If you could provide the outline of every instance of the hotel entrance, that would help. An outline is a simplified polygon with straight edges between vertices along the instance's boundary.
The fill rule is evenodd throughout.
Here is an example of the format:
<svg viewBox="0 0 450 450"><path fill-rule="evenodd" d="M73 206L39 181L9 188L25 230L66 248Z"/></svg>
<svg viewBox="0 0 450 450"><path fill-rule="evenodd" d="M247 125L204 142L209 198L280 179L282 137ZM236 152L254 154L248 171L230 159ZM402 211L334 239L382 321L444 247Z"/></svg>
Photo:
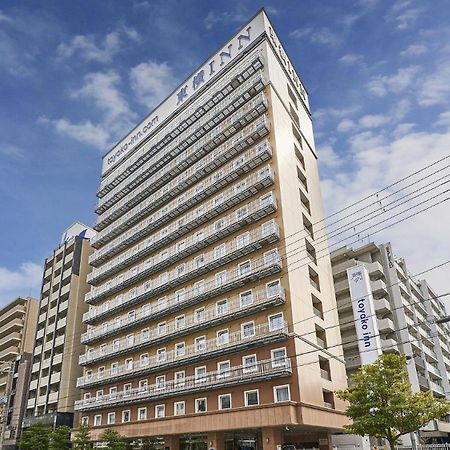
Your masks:
<svg viewBox="0 0 450 450"><path fill-rule="evenodd" d="M179 450L207 450L207 434L197 434L193 435L184 436L180 437L179 446Z"/></svg>
<svg viewBox="0 0 450 450"><path fill-rule="evenodd" d="M224 433L224 450L262 450L261 439L260 433L255 430L248 430L232 433Z"/></svg>

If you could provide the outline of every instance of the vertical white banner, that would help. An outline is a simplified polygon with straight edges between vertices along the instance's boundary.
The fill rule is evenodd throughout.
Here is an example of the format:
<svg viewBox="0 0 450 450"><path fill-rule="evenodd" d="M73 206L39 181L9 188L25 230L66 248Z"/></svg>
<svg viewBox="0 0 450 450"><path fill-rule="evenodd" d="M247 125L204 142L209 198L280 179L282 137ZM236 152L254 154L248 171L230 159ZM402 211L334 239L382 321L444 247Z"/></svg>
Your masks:
<svg viewBox="0 0 450 450"><path fill-rule="evenodd" d="M378 327L374 307L369 275L365 266L361 264L347 269L347 274L349 283L350 293L358 341L358 346L362 365L370 364L377 360L382 353Z"/></svg>

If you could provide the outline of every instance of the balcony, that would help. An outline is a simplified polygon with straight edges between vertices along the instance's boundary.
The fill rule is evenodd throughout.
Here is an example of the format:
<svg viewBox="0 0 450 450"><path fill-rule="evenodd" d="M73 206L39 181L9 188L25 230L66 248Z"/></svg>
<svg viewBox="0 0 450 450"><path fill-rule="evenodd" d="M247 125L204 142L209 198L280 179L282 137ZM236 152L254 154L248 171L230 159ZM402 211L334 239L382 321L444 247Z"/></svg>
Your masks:
<svg viewBox="0 0 450 450"><path fill-rule="evenodd" d="M287 324L285 321L279 329L271 330L266 323L255 326L255 335L248 337L244 337L240 330L229 334L228 342L223 344L219 344L216 338L207 340L204 348L200 350L193 344L185 347L185 352L181 355L177 355L175 350L166 352L163 358L159 355L154 355L149 357L143 365L141 361L136 361L129 365L122 364L116 370L106 369L102 376L97 373L92 374L88 374L77 379L77 387L84 388L97 385L104 384L156 372L185 364L191 364L197 361L213 358L220 355L237 352L260 345L264 345L284 340L288 338L288 331Z"/></svg>
<svg viewBox="0 0 450 450"><path fill-rule="evenodd" d="M279 239L279 228L275 221L271 221L259 228L254 230L247 235L248 239L244 244L240 245L236 239L230 242L221 245L219 253L214 250L196 257L188 262L179 267L177 267L166 273L166 279L161 279L161 275L149 280L147 278L170 266L175 262L180 259L176 251L171 258L158 261L156 264L152 265L146 262L132 269L127 273L112 281L109 289L102 289L102 293L97 295L97 297L91 297L91 302L98 301L104 298L146 279L147 291L154 291L155 296L169 289L191 280L197 277L259 249L268 244L275 242Z"/></svg>
<svg viewBox="0 0 450 450"><path fill-rule="evenodd" d="M430 389L435 392L439 394L444 395L444 388L439 384L435 382L430 380L429 385L430 383Z"/></svg>
<svg viewBox="0 0 450 450"><path fill-rule="evenodd" d="M219 223L211 224L201 229L196 229L195 233L188 236L184 239L184 248L181 248L179 244L169 247L167 251L167 259L171 258L173 260L180 259L211 245L237 231L243 227L271 214L276 211L277 207L276 200L271 193L263 195L264 201L259 199L242 206L238 212L234 212L222 218ZM100 269L93 271L93 278L92 282L100 281L117 273L124 268L149 255L162 247L173 239L178 235L178 227L174 227L170 224L168 233L163 235L159 232L150 236L146 241L142 242L130 250L111 261ZM200 235L203 239L198 239Z"/></svg>
<svg viewBox="0 0 450 450"><path fill-rule="evenodd" d="M285 302L284 290L279 286L269 292L265 288L252 293L252 303L241 307L239 296L230 300L224 310L219 310L216 304L205 309L203 316L199 318L194 314L184 316L183 326L177 326L176 320L167 322L163 333L155 326L150 328L145 336L140 332L133 334L132 344L129 344L128 337L120 339L117 345L110 344L96 350L92 349L87 353L79 356L79 365L86 365L111 358L147 347L159 344L176 338L194 333L202 329L209 328L282 304ZM127 330L148 322L153 319L152 310L144 310L136 316L134 320L129 319L124 325L115 327L115 333L122 333ZM108 335L115 334L111 329Z"/></svg>
<svg viewBox="0 0 450 450"><path fill-rule="evenodd" d="M151 317L155 319L196 304L205 300L232 290L254 281L262 279L276 273L280 272L282 267L281 259L279 256L265 262L264 258L251 261L251 269L246 273L241 273L239 268L231 270L224 271L227 281L219 285L216 282L215 276L211 276L205 279L202 285L195 284L185 291L185 299L181 301L179 296L175 295L169 297L164 302L154 301L146 308L151 312ZM105 308L98 311L92 311L90 316L92 320L98 320L152 297L145 292L138 292L136 296L130 297L126 300L121 296L105 304ZM128 319L115 320L96 329L91 330L81 335L81 343L86 344L94 342L102 338L112 332L127 325L128 321L136 323L136 317ZM145 313L142 317L143 321L149 320Z"/></svg>
<svg viewBox="0 0 450 450"><path fill-rule="evenodd" d="M128 391L124 391L98 397L89 398L91 399L75 401L75 411L86 411L96 409L115 407L130 404L153 401L180 395L185 394L191 395L192 393L235 386L237 385L269 380L282 377L290 376L292 372L291 364L289 358L281 360L265 360L257 362L250 372L247 367L237 366L232 367L226 372L214 371L208 372L200 379L194 376L186 377L182 380L174 380L166 381L164 385L158 384L149 385L143 388L135 388Z"/></svg>
<svg viewBox="0 0 450 450"><path fill-rule="evenodd" d="M386 333L390 333L395 332L395 326L393 322L390 318L384 318L378 320L378 328L380 332L381 333L385 334Z"/></svg>
<svg viewBox="0 0 450 450"><path fill-rule="evenodd" d="M63 353L57 353L59 354L55 354L53 357L52 365L54 366L58 364L62 363L63 355Z"/></svg>
<svg viewBox="0 0 450 450"><path fill-rule="evenodd" d="M373 296L376 298L386 297L388 294L385 282L382 280L374 280L376 281L371 281L371 287Z"/></svg>
<svg viewBox="0 0 450 450"><path fill-rule="evenodd" d="M396 341L393 339L381 339L382 348L383 352L388 353L399 353L398 345Z"/></svg>
<svg viewBox="0 0 450 450"><path fill-rule="evenodd" d="M387 313L391 311L391 307L389 303L386 299L382 298L378 298L380 299L374 299L374 308L376 313L382 315Z"/></svg>
<svg viewBox="0 0 450 450"><path fill-rule="evenodd" d="M95 229L99 232L113 220L134 206L165 183L177 186L172 180L181 171L201 158L207 153L207 146L196 145L186 148L186 141L180 140L174 148L165 149L163 154L157 154L147 162L137 174L141 182L137 184L135 178L124 180L127 184L126 191L132 191L124 195L117 195L121 192L112 193L100 200L96 213L100 214ZM220 116L222 120L234 113L245 103L264 88L264 83L261 75L257 78L249 81L234 99L228 106L224 112L211 111L216 117ZM197 139L203 138L206 133L218 124L211 119L209 124L200 129ZM189 168L186 173L187 177L194 172ZM161 156L166 163L160 164ZM257 102L263 97L258 95ZM185 188L191 183L184 183ZM201 151L193 152L194 148ZM168 159L166 155L173 155ZM201 168L205 163L200 163ZM206 141L207 137L201 141ZM223 163L225 159L221 158Z"/></svg>
<svg viewBox="0 0 450 450"><path fill-rule="evenodd" d="M207 102L197 107L198 102L194 102L193 108L196 108L190 116L184 120L175 122L174 125L167 127L156 134L153 140L158 142L149 149L150 143L146 144L131 157L127 166L116 168L113 173L114 177L110 176L102 180L97 196L101 198L114 189L126 179L151 157L179 135L183 131L193 124L200 117L218 104L227 95L263 67L262 59L258 56L251 64L244 69L240 67L237 68L241 73L233 77L228 78L224 78L216 84L216 89Z"/></svg>
<svg viewBox="0 0 450 450"><path fill-rule="evenodd" d="M211 135L211 141L207 147L211 150L226 141L231 133L230 129L237 131L253 121L255 121L256 133L252 133L250 142L240 143L240 138L239 134L233 138L236 142L235 146L241 145L242 148L252 144L269 133L269 125L266 116L264 115L260 117L267 108L267 106L263 96L261 97L261 101L252 109L248 113L244 119L232 124L227 128L221 131L216 129ZM94 248L98 248L103 246L117 236L123 228L122 223L118 224L114 222L109 225L91 239ZM257 121L254 120L259 117Z"/></svg>
<svg viewBox="0 0 450 450"><path fill-rule="evenodd" d="M30 385L29 389L32 390L38 389L37 388L38 384L38 380L36 379L31 381L30 380Z"/></svg>

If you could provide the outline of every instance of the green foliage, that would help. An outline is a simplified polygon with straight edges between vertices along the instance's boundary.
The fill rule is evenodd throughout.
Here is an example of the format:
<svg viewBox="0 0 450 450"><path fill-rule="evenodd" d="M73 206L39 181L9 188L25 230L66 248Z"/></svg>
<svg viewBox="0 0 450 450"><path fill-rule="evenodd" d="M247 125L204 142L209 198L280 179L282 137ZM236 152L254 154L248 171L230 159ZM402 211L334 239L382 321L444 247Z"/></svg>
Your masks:
<svg viewBox="0 0 450 450"><path fill-rule="evenodd" d="M82 424L79 428L78 432L75 437L73 443L74 443L74 447L72 447L76 450L89 450L93 447L92 446L90 442L90 433L89 426L87 425Z"/></svg>
<svg viewBox="0 0 450 450"><path fill-rule="evenodd" d="M106 444L106 448L109 450L125 450L126 448L125 442L123 437L117 432L110 428L110 429L105 430L101 437L102 441Z"/></svg>
<svg viewBox="0 0 450 450"><path fill-rule="evenodd" d="M406 357L393 354L384 354L373 364L362 366L352 378L352 382L350 387L337 393L338 397L350 403L345 414L354 421L351 425L345 426L346 432L361 435L367 435L387 439L392 449L399 441L401 436L416 431L431 420L440 418L449 413L450 409L450 402L445 399L434 398L431 391L412 393L406 369Z"/></svg>
<svg viewBox="0 0 450 450"><path fill-rule="evenodd" d="M70 448L70 427L66 426L60 426L53 431L50 436L50 444L48 448L50 450L64 450Z"/></svg>
<svg viewBox="0 0 450 450"><path fill-rule="evenodd" d="M39 422L29 427L23 434L19 444L20 450L48 450L50 441L51 429L45 426L40 422Z"/></svg>

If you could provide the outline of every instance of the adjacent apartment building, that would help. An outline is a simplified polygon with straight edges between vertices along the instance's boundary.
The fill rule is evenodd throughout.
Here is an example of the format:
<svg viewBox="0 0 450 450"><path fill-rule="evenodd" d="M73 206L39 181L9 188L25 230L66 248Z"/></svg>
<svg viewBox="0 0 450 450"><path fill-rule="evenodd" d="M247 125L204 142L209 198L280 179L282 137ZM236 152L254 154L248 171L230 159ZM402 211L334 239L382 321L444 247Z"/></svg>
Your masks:
<svg viewBox="0 0 450 450"><path fill-rule="evenodd" d="M373 302L373 313L376 317L374 334L380 337L381 352L392 352L404 354L408 357L407 368L413 391L431 390L435 396L450 398L450 363L449 328L447 323L436 324L436 320L447 316L443 301L425 280L416 280L408 270L405 260L396 256L390 243L378 245L372 243L356 248L346 247L333 251L331 255L340 326L347 370L349 378L361 364L361 353L358 347L358 340L346 269L361 264L365 266L369 275ZM447 440L450 432L450 424L447 419L431 422L419 432L422 437Z"/></svg>
<svg viewBox="0 0 450 450"><path fill-rule="evenodd" d="M345 425L344 405L333 392L346 386L345 364L337 355L342 354L330 261L324 231L314 225L324 218L308 95L264 11L260 12L103 157L103 174L98 192L96 235L91 241L95 250L89 259L94 268L87 278L92 287L85 300L89 307L83 318L88 330L80 338L86 347L79 360L85 371L76 384L84 393L74 408L91 428L91 436L98 442L105 428L112 427L131 441L150 441L161 448L274 449L286 442L329 448L329 434Z"/></svg>
<svg viewBox="0 0 450 450"><path fill-rule="evenodd" d="M39 300L29 297L18 297L0 310L0 403L1 425L0 447L5 450L12 450L17 448L17 440L20 435L20 424L25 411L26 396L31 368L32 355L39 307Z"/></svg>
<svg viewBox="0 0 450 450"><path fill-rule="evenodd" d="M78 357L81 352L80 337L86 326L82 322L82 315L88 309L83 299L89 288L86 279L90 269L88 259L92 252L89 240L96 232L81 223L75 223L65 231L60 244L45 261L39 311L35 336L31 374L26 410L26 416L23 421L23 428L27 428L34 423L39 422L55 427L62 425L74 426L74 403L80 394L76 387L76 379L83 372L78 363Z"/></svg>

